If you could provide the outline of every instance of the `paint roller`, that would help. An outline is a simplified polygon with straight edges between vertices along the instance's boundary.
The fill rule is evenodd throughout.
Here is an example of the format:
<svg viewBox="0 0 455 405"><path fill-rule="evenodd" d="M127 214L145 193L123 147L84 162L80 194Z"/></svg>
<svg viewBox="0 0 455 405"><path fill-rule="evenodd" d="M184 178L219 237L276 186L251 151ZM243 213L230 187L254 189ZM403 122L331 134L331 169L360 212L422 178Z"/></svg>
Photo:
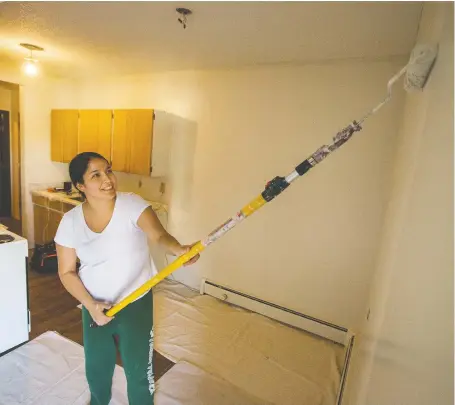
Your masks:
<svg viewBox="0 0 455 405"><path fill-rule="evenodd" d="M204 239L195 244L188 253L182 255L152 278L122 300L105 312L107 316L113 316L182 266L192 258L201 252L245 219L282 193L293 181L302 176L349 140L355 132L360 131L365 120L378 111L391 99L393 84L405 73L404 89L409 92L423 90L436 60L438 50L437 46L427 45L417 45L412 51L408 64L389 80L387 87L387 97L379 104L358 121L354 121L335 135L332 139L332 143L322 146L296 167L290 174L285 177L278 176L266 184L264 191L227 221L213 231ZM91 327L97 327L96 323L92 322Z"/></svg>

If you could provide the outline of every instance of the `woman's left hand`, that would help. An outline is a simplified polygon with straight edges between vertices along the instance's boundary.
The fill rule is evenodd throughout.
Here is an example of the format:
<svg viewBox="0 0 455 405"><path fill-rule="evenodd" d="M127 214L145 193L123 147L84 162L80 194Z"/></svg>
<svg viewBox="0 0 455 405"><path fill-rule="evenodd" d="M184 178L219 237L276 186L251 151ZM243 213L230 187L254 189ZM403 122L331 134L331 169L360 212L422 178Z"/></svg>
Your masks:
<svg viewBox="0 0 455 405"><path fill-rule="evenodd" d="M188 261L184 263L184 266L188 266L198 261L200 257L200 254L198 254L196 255ZM181 248L182 250L180 254L184 254L189 252L191 249L196 243L195 243L191 245L182 245Z"/></svg>

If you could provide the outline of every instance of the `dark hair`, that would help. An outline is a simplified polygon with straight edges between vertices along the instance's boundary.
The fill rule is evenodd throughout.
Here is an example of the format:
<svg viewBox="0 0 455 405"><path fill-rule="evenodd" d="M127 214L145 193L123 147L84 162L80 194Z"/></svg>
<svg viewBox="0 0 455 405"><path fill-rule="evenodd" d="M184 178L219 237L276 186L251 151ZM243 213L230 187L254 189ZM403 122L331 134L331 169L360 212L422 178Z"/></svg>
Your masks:
<svg viewBox="0 0 455 405"><path fill-rule="evenodd" d="M69 165L69 174L73 184L77 189L77 184L84 184L83 176L86 172L88 168L89 162L93 159L98 159L96 158L103 159L109 163L107 159L103 156L95 152L82 152L74 157L71 161ZM78 190L82 195L85 199L85 194L78 189Z"/></svg>

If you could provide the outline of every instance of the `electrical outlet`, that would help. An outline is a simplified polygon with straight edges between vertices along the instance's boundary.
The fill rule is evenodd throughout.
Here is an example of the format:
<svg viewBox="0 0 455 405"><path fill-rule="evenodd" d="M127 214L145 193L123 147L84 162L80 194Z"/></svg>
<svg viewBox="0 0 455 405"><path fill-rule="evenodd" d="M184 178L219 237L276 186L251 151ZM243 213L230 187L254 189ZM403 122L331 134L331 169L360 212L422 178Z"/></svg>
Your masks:
<svg viewBox="0 0 455 405"><path fill-rule="evenodd" d="M166 186L164 182L162 182L161 181L159 190L162 195L163 193L164 195L165 191Z"/></svg>

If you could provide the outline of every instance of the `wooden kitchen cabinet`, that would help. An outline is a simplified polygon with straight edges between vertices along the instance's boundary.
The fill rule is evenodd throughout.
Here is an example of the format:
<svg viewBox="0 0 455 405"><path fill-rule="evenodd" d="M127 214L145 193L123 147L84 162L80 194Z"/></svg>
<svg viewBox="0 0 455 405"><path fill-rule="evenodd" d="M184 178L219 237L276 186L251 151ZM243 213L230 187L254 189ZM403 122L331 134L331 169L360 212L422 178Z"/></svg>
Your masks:
<svg viewBox="0 0 455 405"><path fill-rule="evenodd" d="M133 132L132 130L130 141L130 163L128 172L130 173L146 175L150 175L152 163L151 160L151 155L153 140L153 134L154 110L133 110L131 113Z"/></svg>
<svg viewBox="0 0 455 405"><path fill-rule="evenodd" d="M179 127L173 128L176 124L172 115L161 111L157 112L153 109L125 109L107 110L95 109L91 110L51 110L51 161L68 163L78 153L89 151L98 152L112 162L113 170L116 171L154 177L164 177L169 175L170 141L172 133Z"/></svg>
<svg viewBox="0 0 455 405"><path fill-rule="evenodd" d="M33 206L34 210L34 234L35 244L39 244L41 245L48 242L47 230L47 226L48 222L49 212L48 208L43 206L34 204Z"/></svg>
<svg viewBox="0 0 455 405"><path fill-rule="evenodd" d="M65 213L69 211L74 208L74 205L64 202L61 203L62 213Z"/></svg>
<svg viewBox="0 0 455 405"><path fill-rule="evenodd" d="M114 171L124 172L143 175L150 175L152 163L151 161L153 140L154 110L150 109L135 109L133 110L114 110L112 149L112 167Z"/></svg>
<svg viewBox="0 0 455 405"><path fill-rule="evenodd" d="M128 172L130 157L130 115L128 110L115 110L113 113L113 125L112 154L111 158L112 168L115 171L124 172Z"/></svg>
<svg viewBox="0 0 455 405"><path fill-rule="evenodd" d="M48 242L52 242L54 240L58 227L63 216L62 212L55 211L53 210L49 210L49 218L47 236Z"/></svg>
<svg viewBox="0 0 455 405"><path fill-rule="evenodd" d="M107 159L111 160L111 144L112 122L112 110L79 110L79 120L78 153L90 151L99 153Z"/></svg>
<svg viewBox="0 0 455 405"><path fill-rule="evenodd" d="M78 128L79 114L78 110L51 110L51 160L57 162L70 162L73 157L77 154L78 146Z"/></svg>
<svg viewBox="0 0 455 405"><path fill-rule="evenodd" d="M32 195L34 218L34 235L35 243L40 245L52 242L54 239L59 225L65 211L63 205L66 204L58 200L50 200L44 196ZM75 208L73 204L71 208Z"/></svg>

